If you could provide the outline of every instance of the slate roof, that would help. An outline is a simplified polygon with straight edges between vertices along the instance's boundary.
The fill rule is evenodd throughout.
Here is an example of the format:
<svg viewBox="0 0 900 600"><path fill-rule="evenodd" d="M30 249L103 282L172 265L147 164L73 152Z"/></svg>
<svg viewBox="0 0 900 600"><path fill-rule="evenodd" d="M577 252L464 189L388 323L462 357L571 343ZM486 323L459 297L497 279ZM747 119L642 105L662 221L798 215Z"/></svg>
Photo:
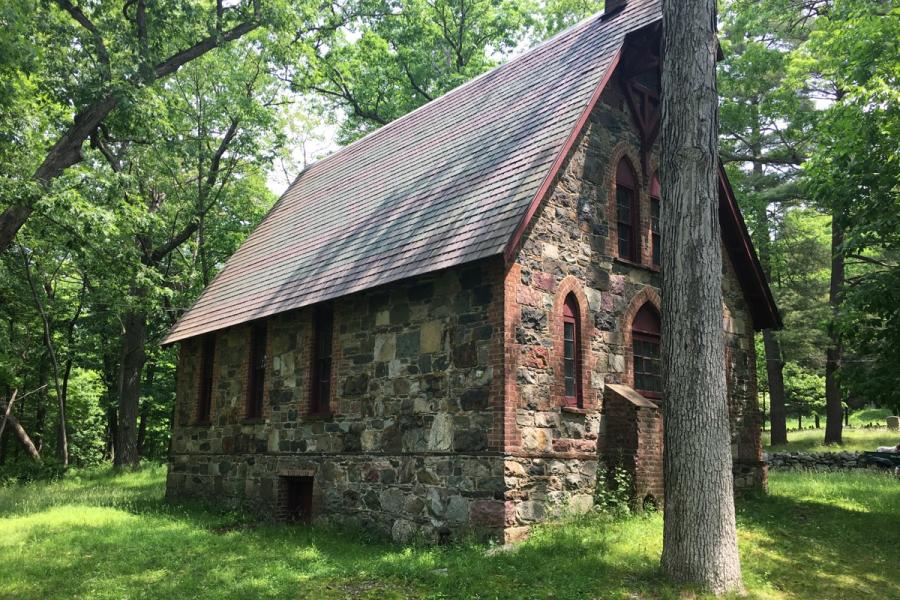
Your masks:
<svg viewBox="0 0 900 600"><path fill-rule="evenodd" d="M166 344L398 280L503 253L553 172L608 73L613 69L626 34L661 19L660 0L631 0L621 12L607 19L594 16L515 59L455 89L304 170L195 303L168 332Z"/></svg>

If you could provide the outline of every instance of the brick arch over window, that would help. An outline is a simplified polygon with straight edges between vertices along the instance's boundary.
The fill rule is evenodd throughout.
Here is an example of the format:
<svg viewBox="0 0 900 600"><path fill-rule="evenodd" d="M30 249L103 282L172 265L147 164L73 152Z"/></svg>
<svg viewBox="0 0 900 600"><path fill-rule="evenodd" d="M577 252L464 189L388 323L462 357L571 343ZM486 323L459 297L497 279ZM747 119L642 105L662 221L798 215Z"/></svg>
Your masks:
<svg viewBox="0 0 900 600"><path fill-rule="evenodd" d="M609 225L609 253L613 256L637 263L641 263L642 251L641 200L643 196L643 176L637 151L632 145L622 142L615 147L608 167L607 182L607 221ZM622 244L620 244L620 204L624 204L624 194L620 193L620 185L624 190L631 190L629 224L631 233L630 248L626 256L622 256Z"/></svg>
<svg viewBox="0 0 900 600"><path fill-rule="evenodd" d="M655 288L645 287L634 296L620 319L619 326L622 333L626 367L625 382L633 388L635 384L634 372L633 335L633 323L640 310L649 304L655 310L657 315L661 315L661 298Z"/></svg>
<svg viewBox="0 0 900 600"><path fill-rule="evenodd" d="M553 379L551 383L551 399L556 406L589 409L596 406L595 394L590 385L590 374L593 369L593 359L591 349L591 339L594 327L588 300L581 282L573 276L567 276L560 283L555 294L554 303L550 318L550 325L553 342L552 355ZM565 322L572 318L576 321L575 334L575 348L580 368L576 369L578 395L574 403L566 394L565 369ZM567 318L567 299L569 309L574 311L572 317Z"/></svg>

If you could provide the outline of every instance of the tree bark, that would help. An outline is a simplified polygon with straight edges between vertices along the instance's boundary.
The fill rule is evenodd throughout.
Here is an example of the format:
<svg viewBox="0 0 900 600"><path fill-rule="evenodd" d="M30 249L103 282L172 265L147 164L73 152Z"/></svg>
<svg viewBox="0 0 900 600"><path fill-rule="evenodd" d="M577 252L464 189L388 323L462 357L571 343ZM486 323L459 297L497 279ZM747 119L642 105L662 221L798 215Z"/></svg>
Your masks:
<svg viewBox="0 0 900 600"><path fill-rule="evenodd" d="M123 318L123 327L121 339L121 352L119 386L117 437L114 465L118 467L130 466L137 467L139 463L139 456L137 438L137 422L141 383L141 376L145 360L146 318L141 311L126 313ZM135 295L140 293L136 290Z"/></svg>
<svg viewBox="0 0 900 600"><path fill-rule="evenodd" d="M36 461L40 461L41 457L38 450L27 433L16 418L10 412L6 417L6 421L10 427L15 433L17 438L29 456ZM5 401L0 400L0 411L7 412L7 406Z"/></svg>
<svg viewBox="0 0 900 600"><path fill-rule="evenodd" d="M721 240L718 216L717 97L715 74L717 43L715 32L715 0L671 0L663 3L662 140L662 190L665 201L662 217L662 314L663 334L665 511L662 568L673 581L699 585L717 594L742 588L736 533L725 373L721 275L722 271Z"/></svg>
<svg viewBox="0 0 900 600"><path fill-rule="evenodd" d="M832 256L829 295L829 303L832 313L828 331L830 344L826 351L825 393L826 399L826 417L825 444L842 444L842 421L843 417L841 385L839 375L843 352L843 346L837 322L840 312L845 274L845 266L842 246L844 238L840 215L837 210L832 216L831 250Z"/></svg>
<svg viewBox="0 0 900 600"><path fill-rule="evenodd" d="M786 410L786 403L783 374L784 364L780 344L774 331L767 329L762 331L765 351L766 368L770 399L770 441L772 445L782 445L787 443Z"/></svg>

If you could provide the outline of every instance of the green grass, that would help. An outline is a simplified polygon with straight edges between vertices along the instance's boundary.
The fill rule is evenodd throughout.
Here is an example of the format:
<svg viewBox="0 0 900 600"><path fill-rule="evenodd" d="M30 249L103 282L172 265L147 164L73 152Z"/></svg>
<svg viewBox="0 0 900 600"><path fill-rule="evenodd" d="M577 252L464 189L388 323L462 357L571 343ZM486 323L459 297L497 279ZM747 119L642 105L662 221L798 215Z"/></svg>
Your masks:
<svg viewBox="0 0 900 600"><path fill-rule="evenodd" d="M763 440L768 452L828 452L851 451L873 451L880 446L892 446L900 443L900 433L892 432L885 428L844 428L842 432L843 446L824 445L825 427L821 429L814 429L795 431L788 431L788 445L769 446L769 432L763 432Z"/></svg>
<svg viewBox="0 0 900 600"><path fill-rule="evenodd" d="M852 427L862 427L870 424L876 426L882 427L886 426L886 418L892 414L892 410L885 408L867 408L857 410L851 413L849 417L849 422Z"/></svg>
<svg viewBox="0 0 900 600"><path fill-rule="evenodd" d="M323 527L254 525L240 515L198 507L170 507L163 502L164 468L154 467L130 474L91 473L57 482L0 488L0 597L20 600L66 598L415 598L683 598L686 591L665 584L658 573L662 520L659 514L614 521L594 516L538 529L531 539L509 552L486 553L485 545L467 544L446 548L400 547ZM887 475L860 473L772 473L770 495L743 498L738 505L741 552L747 593L753 598L900 598L900 573L896 567L896 532L900 530L900 483Z"/></svg>

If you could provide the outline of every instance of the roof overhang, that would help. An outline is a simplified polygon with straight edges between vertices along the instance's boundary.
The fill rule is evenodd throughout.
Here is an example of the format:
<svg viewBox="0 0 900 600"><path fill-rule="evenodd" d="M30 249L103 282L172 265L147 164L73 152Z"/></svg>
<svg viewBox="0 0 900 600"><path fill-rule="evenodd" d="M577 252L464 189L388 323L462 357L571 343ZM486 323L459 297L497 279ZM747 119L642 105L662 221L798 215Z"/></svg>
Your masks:
<svg viewBox="0 0 900 600"><path fill-rule="evenodd" d="M738 206L735 195L721 162L718 167L719 177L719 217L723 243L729 255L751 312L754 328L758 330L769 329L781 329L783 324L768 282L752 243L750 235Z"/></svg>

